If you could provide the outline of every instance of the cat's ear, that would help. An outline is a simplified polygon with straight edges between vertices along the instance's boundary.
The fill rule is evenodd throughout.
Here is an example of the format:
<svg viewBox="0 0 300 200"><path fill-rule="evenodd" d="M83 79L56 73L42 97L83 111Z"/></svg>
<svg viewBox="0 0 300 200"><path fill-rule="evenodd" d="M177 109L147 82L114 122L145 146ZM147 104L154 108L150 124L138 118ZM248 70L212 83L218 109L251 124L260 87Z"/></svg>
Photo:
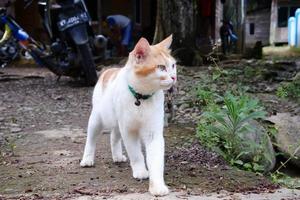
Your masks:
<svg viewBox="0 0 300 200"><path fill-rule="evenodd" d="M172 43L173 37L172 33L170 36L169 36L159 43L158 44L158 45L167 49L169 49Z"/></svg>
<svg viewBox="0 0 300 200"><path fill-rule="evenodd" d="M136 45L133 51L133 53L134 55L137 60L142 60L146 58L149 54L150 50L150 45L146 38L141 38Z"/></svg>

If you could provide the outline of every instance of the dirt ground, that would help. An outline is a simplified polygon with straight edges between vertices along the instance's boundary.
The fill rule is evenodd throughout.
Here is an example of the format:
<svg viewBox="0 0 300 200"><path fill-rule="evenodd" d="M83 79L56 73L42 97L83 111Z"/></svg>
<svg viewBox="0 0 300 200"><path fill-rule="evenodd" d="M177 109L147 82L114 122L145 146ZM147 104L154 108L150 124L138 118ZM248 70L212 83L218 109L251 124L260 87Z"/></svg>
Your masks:
<svg viewBox="0 0 300 200"><path fill-rule="evenodd" d="M56 82L54 76L43 68L5 68L0 70L0 109L1 113L0 120L0 149L2 154L0 166L0 199L65 199L78 198L83 195L99 196L105 198L113 194L147 193L148 181L139 181L132 178L130 166L128 162L121 164L114 164L111 159L109 141L109 135L104 135L101 140L99 138L96 159L96 166L92 168L80 168L79 164L83 151L85 139L87 122L91 108L91 102L92 88L82 87L67 78L63 78L60 82ZM172 192L184 192L189 195L193 195L223 191L247 193L274 192L278 187L264 177L248 172L238 170L230 167L219 157L215 153L209 152L199 145L195 138L195 127L191 123L179 124L175 122L165 129L166 147L166 160L165 179Z"/></svg>

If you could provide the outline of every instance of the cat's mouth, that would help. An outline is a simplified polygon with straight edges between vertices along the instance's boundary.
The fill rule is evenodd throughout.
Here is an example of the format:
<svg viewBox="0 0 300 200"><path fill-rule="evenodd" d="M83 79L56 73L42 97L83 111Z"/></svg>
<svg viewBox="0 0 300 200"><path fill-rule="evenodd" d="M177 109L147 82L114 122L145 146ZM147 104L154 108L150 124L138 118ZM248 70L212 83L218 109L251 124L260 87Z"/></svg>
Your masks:
<svg viewBox="0 0 300 200"><path fill-rule="evenodd" d="M172 80L162 80L160 83L161 86L165 89L170 89L168 88L172 87L175 82L175 81L171 79Z"/></svg>

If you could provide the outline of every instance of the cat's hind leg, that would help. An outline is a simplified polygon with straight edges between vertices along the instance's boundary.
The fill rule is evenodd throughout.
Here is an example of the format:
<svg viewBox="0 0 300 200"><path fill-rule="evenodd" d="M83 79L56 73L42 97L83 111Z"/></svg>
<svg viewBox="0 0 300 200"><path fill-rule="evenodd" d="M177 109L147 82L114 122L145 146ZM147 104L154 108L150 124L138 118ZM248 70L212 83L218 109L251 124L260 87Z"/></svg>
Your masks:
<svg viewBox="0 0 300 200"><path fill-rule="evenodd" d="M121 138L120 132L118 127L117 127L115 128L114 128L110 135L111 149L113 162L126 162L127 160L126 156L124 155L123 154Z"/></svg>
<svg viewBox="0 0 300 200"><path fill-rule="evenodd" d="M81 159L80 166L83 167L90 167L94 165L95 153L96 147L96 143L97 135L99 135L101 131L102 123L100 115L94 110L93 109L89 119L87 132L87 136L86 143L82 160Z"/></svg>

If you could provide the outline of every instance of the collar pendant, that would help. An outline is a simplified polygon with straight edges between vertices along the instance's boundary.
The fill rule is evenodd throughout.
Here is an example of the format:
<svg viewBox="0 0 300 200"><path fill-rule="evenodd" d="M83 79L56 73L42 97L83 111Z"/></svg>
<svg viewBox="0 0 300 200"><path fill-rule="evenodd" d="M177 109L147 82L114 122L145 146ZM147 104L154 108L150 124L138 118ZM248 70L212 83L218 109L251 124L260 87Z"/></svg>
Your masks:
<svg viewBox="0 0 300 200"><path fill-rule="evenodd" d="M135 104L136 106L140 106L141 104L140 100L138 99L136 99Z"/></svg>

